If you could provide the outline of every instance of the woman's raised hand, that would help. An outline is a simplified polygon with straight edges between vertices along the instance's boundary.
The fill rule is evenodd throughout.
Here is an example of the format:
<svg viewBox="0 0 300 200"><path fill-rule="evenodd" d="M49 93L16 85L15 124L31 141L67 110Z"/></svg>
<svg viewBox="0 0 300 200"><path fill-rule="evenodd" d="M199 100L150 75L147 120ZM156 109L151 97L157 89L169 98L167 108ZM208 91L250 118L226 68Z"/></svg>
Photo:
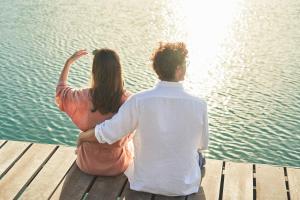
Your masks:
<svg viewBox="0 0 300 200"><path fill-rule="evenodd" d="M88 54L89 53L85 50L78 50L80 51L76 51L71 57L67 59L67 63L70 64L71 64L81 57Z"/></svg>
<svg viewBox="0 0 300 200"><path fill-rule="evenodd" d="M88 54L86 50L80 50L76 52L69 58L67 60L65 63L63 70L62 70L60 75L59 82L67 82L69 71L72 63L74 62L81 57Z"/></svg>

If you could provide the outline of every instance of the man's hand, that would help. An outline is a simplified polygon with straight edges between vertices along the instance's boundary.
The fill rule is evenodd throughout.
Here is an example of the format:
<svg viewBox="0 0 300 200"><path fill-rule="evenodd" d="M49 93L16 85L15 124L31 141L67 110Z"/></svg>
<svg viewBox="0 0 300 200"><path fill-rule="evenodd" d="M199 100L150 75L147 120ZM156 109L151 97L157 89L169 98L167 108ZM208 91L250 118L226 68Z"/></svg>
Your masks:
<svg viewBox="0 0 300 200"><path fill-rule="evenodd" d="M83 132L80 132L77 139L77 147L78 149L81 144L82 144L81 135Z"/></svg>
<svg viewBox="0 0 300 200"><path fill-rule="evenodd" d="M77 140L77 147L78 147L84 142L98 142L96 137L95 136L95 131L94 129L90 129L90 130L83 132L80 133Z"/></svg>

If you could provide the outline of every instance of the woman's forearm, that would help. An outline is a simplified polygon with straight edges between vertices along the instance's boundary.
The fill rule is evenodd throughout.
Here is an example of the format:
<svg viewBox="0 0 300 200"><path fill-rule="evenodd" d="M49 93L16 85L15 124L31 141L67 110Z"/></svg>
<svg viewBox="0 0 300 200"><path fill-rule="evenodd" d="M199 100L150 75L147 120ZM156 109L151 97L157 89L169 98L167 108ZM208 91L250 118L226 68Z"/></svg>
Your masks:
<svg viewBox="0 0 300 200"><path fill-rule="evenodd" d="M72 64L74 62L81 57L85 55L87 55L87 51L85 50L80 50L76 52L69 58L68 58L60 75L59 82L66 82L68 78L69 71Z"/></svg>
<svg viewBox="0 0 300 200"><path fill-rule="evenodd" d="M61 72L59 80L59 82L67 82L68 77L71 64L71 62L70 64L67 60L62 71Z"/></svg>

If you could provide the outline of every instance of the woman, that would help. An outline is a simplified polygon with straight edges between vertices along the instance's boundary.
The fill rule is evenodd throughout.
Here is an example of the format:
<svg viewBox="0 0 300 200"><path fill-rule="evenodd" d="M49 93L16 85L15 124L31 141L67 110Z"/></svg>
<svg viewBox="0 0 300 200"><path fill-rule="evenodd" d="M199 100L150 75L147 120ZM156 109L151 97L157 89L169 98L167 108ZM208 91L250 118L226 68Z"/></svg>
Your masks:
<svg viewBox="0 0 300 200"><path fill-rule="evenodd" d="M109 49L94 50L94 58L92 68L92 84L90 88L82 89L74 89L67 85L68 74L71 66L77 59L87 54L87 50L81 50L74 53L66 62L60 76L56 90L56 103L58 107L70 117L73 122L81 131L85 131L94 127L98 123L110 118L117 112L122 103L127 99L129 95L123 87L122 73L121 66L118 55L113 51ZM132 136L128 135L111 145L96 143L83 143L77 150L77 156L76 163L83 172L94 175L101 175L110 176L117 175L125 171L132 159L132 155L128 148L128 143Z"/></svg>

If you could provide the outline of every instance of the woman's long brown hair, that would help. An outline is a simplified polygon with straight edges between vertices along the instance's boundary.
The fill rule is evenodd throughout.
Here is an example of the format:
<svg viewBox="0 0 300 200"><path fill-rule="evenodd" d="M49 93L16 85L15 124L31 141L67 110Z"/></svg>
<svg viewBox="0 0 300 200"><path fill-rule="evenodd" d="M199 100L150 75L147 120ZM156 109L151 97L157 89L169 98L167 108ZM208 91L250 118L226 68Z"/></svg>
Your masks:
<svg viewBox="0 0 300 200"><path fill-rule="evenodd" d="M92 112L99 111L101 114L116 113L121 105L122 96L124 92L122 74L121 66L119 56L113 50L107 49L94 50L94 57L92 69L92 84L90 92L92 99L93 107Z"/></svg>

